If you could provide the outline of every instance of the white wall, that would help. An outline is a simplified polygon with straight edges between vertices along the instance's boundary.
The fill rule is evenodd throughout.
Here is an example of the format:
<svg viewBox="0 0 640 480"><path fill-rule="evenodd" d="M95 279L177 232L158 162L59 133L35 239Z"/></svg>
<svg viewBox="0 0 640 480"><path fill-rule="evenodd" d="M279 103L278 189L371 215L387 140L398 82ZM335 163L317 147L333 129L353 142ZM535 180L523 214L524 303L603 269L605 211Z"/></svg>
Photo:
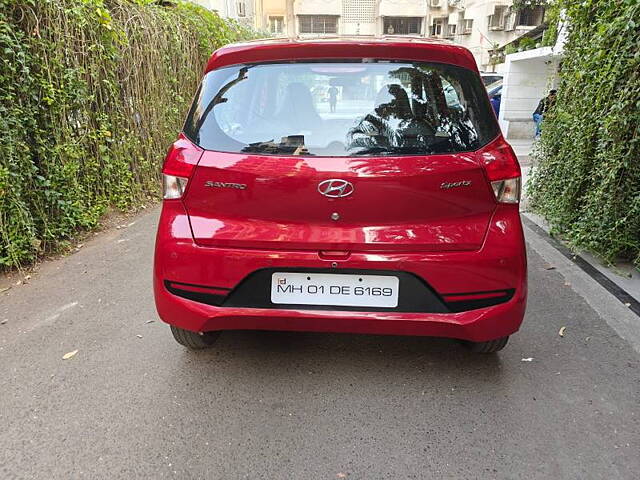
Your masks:
<svg viewBox="0 0 640 480"><path fill-rule="evenodd" d="M237 14L237 0L190 0L195 3L209 9L217 11L220 16L224 18L232 18L248 26L254 26L255 4L255 0L245 0L245 11L246 15L240 18Z"/></svg>
<svg viewBox="0 0 640 480"><path fill-rule="evenodd" d="M379 16L406 17L425 17L427 14L427 0L381 0L379 4Z"/></svg>
<svg viewBox="0 0 640 480"><path fill-rule="evenodd" d="M294 11L296 15L304 14L307 15L342 15L342 4L341 0L295 0L294 5Z"/></svg>
<svg viewBox="0 0 640 480"><path fill-rule="evenodd" d="M548 94L549 90L556 87L556 75L560 57L553 54L552 47L544 47L512 54L505 57L503 86L499 120L503 134L508 138L534 138L534 127L532 115L539 101Z"/></svg>
<svg viewBox="0 0 640 480"><path fill-rule="evenodd" d="M215 10L222 16L227 16L225 0L191 0L202 6L211 10Z"/></svg>

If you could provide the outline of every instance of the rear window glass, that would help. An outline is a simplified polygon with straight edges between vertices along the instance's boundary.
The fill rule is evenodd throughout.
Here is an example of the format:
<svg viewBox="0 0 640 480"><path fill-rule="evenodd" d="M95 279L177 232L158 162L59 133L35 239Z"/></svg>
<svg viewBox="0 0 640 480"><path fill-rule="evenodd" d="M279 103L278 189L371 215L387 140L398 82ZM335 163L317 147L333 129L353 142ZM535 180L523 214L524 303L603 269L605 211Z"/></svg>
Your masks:
<svg viewBox="0 0 640 480"><path fill-rule="evenodd" d="M309 63L263 64L228 67L206 73L185 123L184 132L189 138L204 149L219 151L270 154L335 156L426 154L451 153L476 150L497 136L497 125L481 81L476 74L466 69L442 64L381 62L361 63L316 62Z"/></svg>

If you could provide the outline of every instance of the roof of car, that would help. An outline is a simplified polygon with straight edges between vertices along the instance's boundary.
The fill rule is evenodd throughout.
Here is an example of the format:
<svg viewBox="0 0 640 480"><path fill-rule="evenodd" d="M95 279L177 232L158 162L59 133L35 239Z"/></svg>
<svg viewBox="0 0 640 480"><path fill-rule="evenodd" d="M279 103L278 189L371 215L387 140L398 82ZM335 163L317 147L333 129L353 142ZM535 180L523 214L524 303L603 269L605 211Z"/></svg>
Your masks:
<svg viewBox="0 0 640 480"><path fill-rule="evenodd" d="M465 48L447 41L419 37L399 36L358 36L353 37L285 38L276 38L257 40L227 45L215 51L211 56L207 65L206 72L229 65L298 60L345 59L357 59L370 58L384 60L400 60L433 62L451 64L477 71L477 65L471 53Z"/></svg>

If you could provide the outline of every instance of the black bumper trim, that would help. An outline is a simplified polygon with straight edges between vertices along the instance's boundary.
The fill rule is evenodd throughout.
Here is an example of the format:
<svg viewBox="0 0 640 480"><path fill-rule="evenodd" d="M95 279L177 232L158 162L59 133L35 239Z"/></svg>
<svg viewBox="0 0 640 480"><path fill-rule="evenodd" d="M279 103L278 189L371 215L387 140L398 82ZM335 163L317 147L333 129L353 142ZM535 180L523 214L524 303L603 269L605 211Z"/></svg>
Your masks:
<svg viewBox="0 0 640 480"><path fill-rule="evenodd" d="M447 304L451 311L457 313L496 305L507 302L512 299L516 289L510 289L508 290L502 290L503 295L486 298L463 300L457 301L448 299ZM463 294L454 294L457 296L471 295L475 293ZM481 292L484 293L494 293L492 292ZM454 296L452 293L449 297Z"/></svg>
<svg viewBox="0 0 640 480"><path fill-rule="evenodd" d="M425 313L454 313L492 306L509 301L515 293L514 289L500 291L505 295L488 298L454 301L450 297L494 292L474 292L454 294L447 294L448 302L421 278L409 272L381 270L321 268L289 268L266 268L257 270L248 275L234 288L207 286L164 280L165 288L174 295L201 303L221 307L252 308L290 310L310 310L376 312ZM400 293L398 306L394 308L317 305L273 304L270 299L271 275L276 272L292 272L397 276L400 280ZM178 288L181 286L222 291L229 291L227 295L199 292Z"/></svg>
<svg viewBox="0 0 640 480"><path fill-rule="evenodd" d="M442 298L423 280L410 272L396 271L355 269L319 268L263 268L250 274L228 295L221 306L276 309L315 310L378 312L435 313L446 313L450 312ZM337 306L325 305L311 305L277 304L272 303L270 298L271 286L271 275L276 272L326 273L332 274L371 275L394 276L399 278L400 282L398 306L394 308Z"/></svg>
<svg viewBox="0 0 640 480"><path fill-rule="evenodd" d="M189 286L206 289L219 289L216 287L210 287L191 284L187 284L165 280L164 283L165 288L172 294L179 297L214 306L221 306L226 296L227 295L223 295L200 292L196 292L176 287L176 285L180 285Z"/></svg>

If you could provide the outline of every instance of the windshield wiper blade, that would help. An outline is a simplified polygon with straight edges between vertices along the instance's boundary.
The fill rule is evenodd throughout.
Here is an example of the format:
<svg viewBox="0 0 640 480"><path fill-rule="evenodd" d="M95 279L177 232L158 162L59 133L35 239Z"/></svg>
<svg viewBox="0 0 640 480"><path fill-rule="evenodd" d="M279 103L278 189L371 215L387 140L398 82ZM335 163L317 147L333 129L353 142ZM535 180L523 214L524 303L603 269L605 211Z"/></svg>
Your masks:
<svg viewBox="0 0 640 480"><path fill-rule="evenodd" d="M276 154L299 155L304 155L308 156L313 155L302 145L295 145L280 143L275 143L272 141L267 141L263 142L257 142L246 145L241 151L245 153L259 153Z"/></svg>
<svg viewBox="0 0 640 480"><path fill-rule="evenodd" d="M373 146L371 147L366 147L351 153L353 155L387 154L422 154L426 155L431 153L426 146Z"/></svg>
<svg viewBox="0 0 640 480"><path fill-rule="evenodd" d="M258 142L249 144L242 148L241 152L252 153L282 153L281 146L275 143L271 142Z"/></svg>

